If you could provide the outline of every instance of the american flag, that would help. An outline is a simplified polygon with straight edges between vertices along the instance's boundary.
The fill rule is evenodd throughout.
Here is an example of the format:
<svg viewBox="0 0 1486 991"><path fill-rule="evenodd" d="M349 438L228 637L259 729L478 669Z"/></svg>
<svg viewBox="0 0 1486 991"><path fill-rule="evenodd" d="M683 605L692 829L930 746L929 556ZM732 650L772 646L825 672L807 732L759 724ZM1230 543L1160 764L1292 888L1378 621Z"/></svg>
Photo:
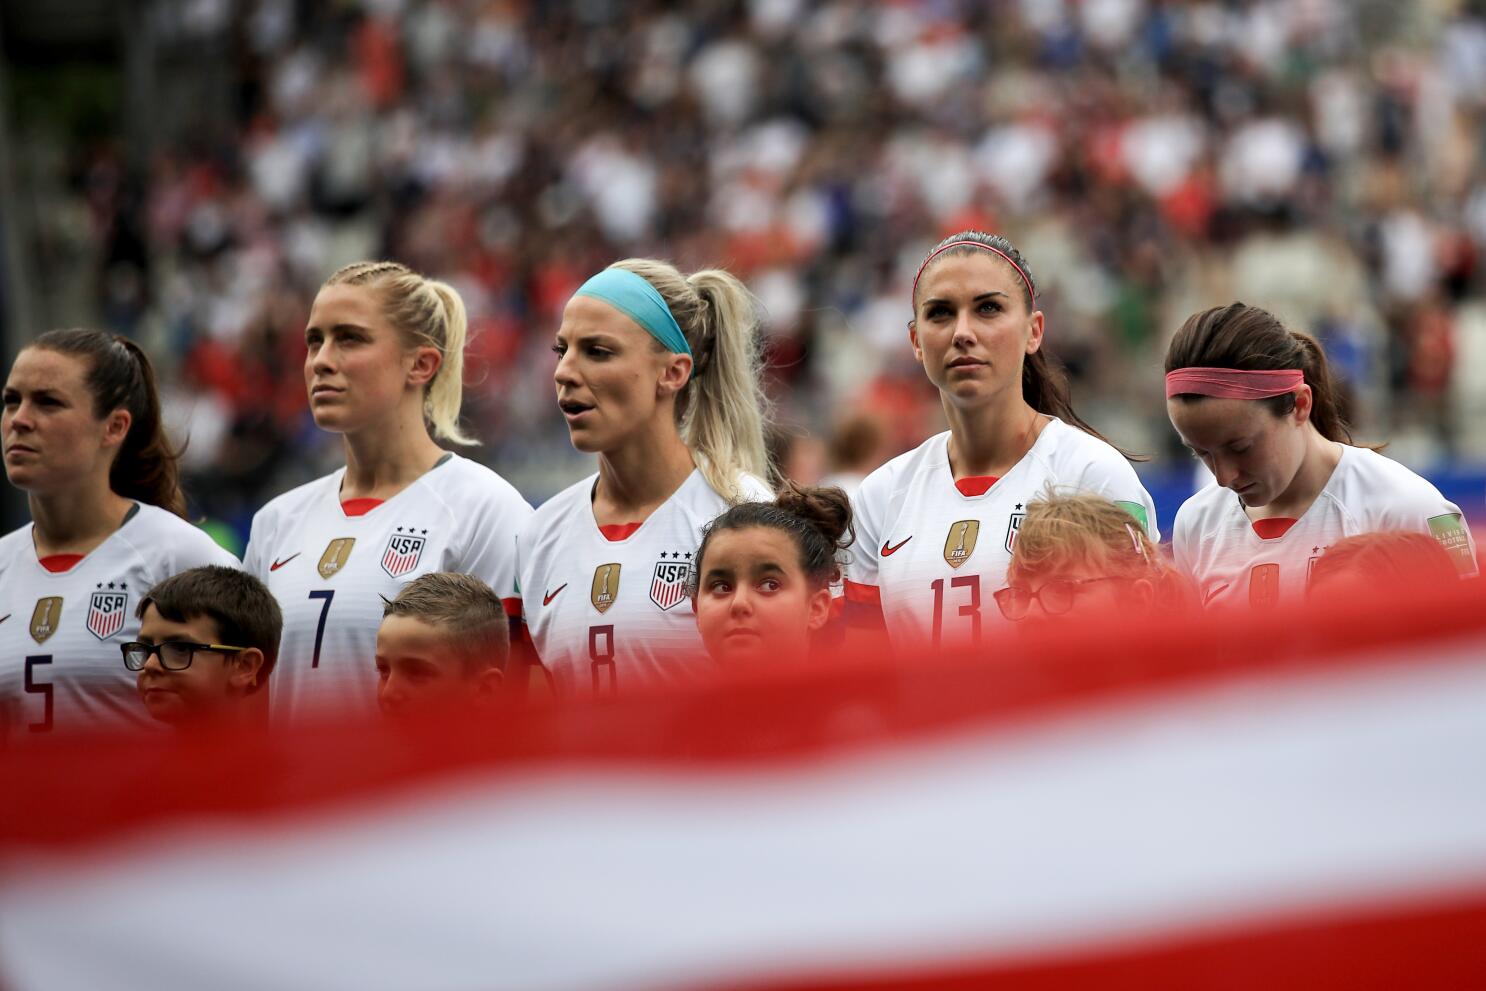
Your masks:
<svg viewBox="0 0 1486 991"><path fill-rule="evenodd" d="M334 726L175 745L78 740L0 752L0 866L0 983L10 989L155 991L207 987L338 989L918 988L1479 987L1486 983L1486 801L1479 762L1486 745L1486 612L1475 589L1332 613L1264 617L1069 624L1039 640L1007 640L992 658L823 659L809 671L764 672L663 694L509 712L499 725L432 719L424 732ZM253 919L251 941L222 919Z"/></svg>

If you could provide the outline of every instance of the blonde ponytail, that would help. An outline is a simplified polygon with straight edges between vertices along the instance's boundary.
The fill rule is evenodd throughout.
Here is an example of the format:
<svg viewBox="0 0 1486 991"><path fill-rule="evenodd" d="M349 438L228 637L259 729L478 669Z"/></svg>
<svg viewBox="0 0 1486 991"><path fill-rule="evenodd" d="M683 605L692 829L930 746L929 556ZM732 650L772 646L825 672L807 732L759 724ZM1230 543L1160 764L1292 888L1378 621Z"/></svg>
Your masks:
<svg viewBox="0 0 1486 991"><path fill-rule="evenodd" d="M723 269L705 269L686 277L669 263L650 259L627 259L610 266L630 271L649 281L663 297L691 347L694 361L692 376L677 398L678 430L710 486L732 503L746 499L741 475L750 474L762 480L769 478L764 436L766 401L762 391L758 333L761 313L755 299L741 281Z"/></svg>
<svg viewBox="0 0 1486 991"><path fill-rule="evenodd" d="M326 285L344 284L369 286L379 291L385 315L408 347L428 346L438 350L442 358L441 366L426 388L423 403L424 417L434 437L463 445L478 444L475 439L463 432L458 423L462 399L463 354L468 334L467 314L459 293L449 284L427 278L398 263L366 261L345 266L326 280Z"/></svg>

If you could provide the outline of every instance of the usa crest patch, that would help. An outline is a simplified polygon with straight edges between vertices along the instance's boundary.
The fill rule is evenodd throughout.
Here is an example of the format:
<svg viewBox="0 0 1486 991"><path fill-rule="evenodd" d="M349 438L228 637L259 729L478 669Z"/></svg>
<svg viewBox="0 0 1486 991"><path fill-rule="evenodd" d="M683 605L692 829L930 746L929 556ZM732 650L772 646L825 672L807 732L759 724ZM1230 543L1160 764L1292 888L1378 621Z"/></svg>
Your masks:
<svg viewBox="0 0 1486 991"><path fill-rule="evenodd" d="M664 611L677 605L688 597L688 586L691 568L690 563L663 560L655 565L650 594L651 601Z"/></svg>
<svg viewBox="0 0 1486 991"><path fill-rule="evenodd" d="M409 531L392 534L381 558L381 567L393 579L399 578L413 571L417 566L426 543L426 537Z"/></svg>
<svg viewBox="0 0 1486 991"><path fill-rule="evenodd" d="M103 590L92 593L85 621L86 628L99 640L105 640L119 632L123 627L127 617L128 596L126 592L114 590Z"/></svg>

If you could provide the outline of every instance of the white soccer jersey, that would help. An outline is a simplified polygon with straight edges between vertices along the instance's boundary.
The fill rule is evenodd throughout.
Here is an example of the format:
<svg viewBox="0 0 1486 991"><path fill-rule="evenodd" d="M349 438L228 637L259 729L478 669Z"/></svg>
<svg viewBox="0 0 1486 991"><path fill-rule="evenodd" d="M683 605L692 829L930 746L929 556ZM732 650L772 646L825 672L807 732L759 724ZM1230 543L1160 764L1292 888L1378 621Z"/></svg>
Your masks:
<svg viewBox="0 0 1486 991"><path fill-rule="evenodd" d="M1213 483L1192 496L1180 507L1173 530L1173 552L1176 565L1194 580L1205 605L1266 607L1304 595L1314 563L1333 542L1367 532L1404 530L1433 534L1449 551L1463 577L1476 574L1474 544L1460 509L1445 499L1432 484L1396 462L1368 449L1343 445L1341 459L1315 501L1282 535L1262 538L1244 510L1236 493Z"/></svg>
<svg viewBox="0 0 1486 991"><path fill-rule="evenodd" d="M582 480L540 506L517 540L524 617L538 657L564 695L608 694L631 686L683 680L705 656L687 588L703 527L729 508L726 500L710 487L700 471L694 470L677 491L626 538L611 541L600 530L592 512L592 496L597 474ZM744 476L745 496L760 501L773 499L767 485L753 476Z"/></svg>
<svg viewBox="0 0 1486 991"><path fill-rule="evenodd" d="M340 497L344 469L278 496L255 515L244 566L267 584L281 606L285 622L279 658L271 680L271 710L275 722L325 710L373 711L376 701L375 641L385 603L418 575L439 571L471 574L486 582L515 610L515 534L531 513L531 507L507 481L478 463L450 454L404 490L362 515L347 516Z"/></svg>
<svg viewBox="0 0 1486 991"><path fill-rule="evenodd" d="M140 598L159 582L189 568L211 564L238 566L238 561L201 530L168 511L138 503L137 508L113 534L65 572L49 572L37 559L30 524L0 538L0 706L12 734L155 726L136 693L136 674L125 669L119 644L137 639L140 623L135 614Z"/></svg>
<svg viewBox="0 0 1486 991"><path fill-rule="evenodd" d="M845 593L849 603L880 605L892 646L900 651L951 644L977 644L985 627L1004 621L991 596L1004 586L1015 538L1028 503L1051 491L1061 494L1084 493L1103 496L1123 506L1158 540L1154 504L1126 459L1108 444L1053 417L1021 460L980 495L966 495L957 487L948 458L948 431L934 436L914 450L893 459L866 478L852 501L856 540L847 553Z"/></svg>

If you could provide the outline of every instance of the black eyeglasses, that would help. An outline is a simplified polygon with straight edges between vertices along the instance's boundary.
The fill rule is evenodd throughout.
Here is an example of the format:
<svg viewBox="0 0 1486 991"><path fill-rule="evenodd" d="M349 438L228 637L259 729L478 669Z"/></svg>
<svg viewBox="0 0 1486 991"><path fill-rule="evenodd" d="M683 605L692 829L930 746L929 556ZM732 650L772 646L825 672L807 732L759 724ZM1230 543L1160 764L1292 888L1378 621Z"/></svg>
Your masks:
<svg viewBox="0 0 1486 991"><path fill-rule="evenodd" d="M1105 576L1087 579L1061 579L1048 582L1035 590L1011 585L995 592L994 597L1001 612L1007 620L1018 621L1026 617L1034 601L1040 602L1044 614L1060 615L1068 612L1072 607L1082 586L1102 581L1123 580L1118 576Z"/></svg>
<svg viewBox="0 0 1486 991"><path fill-rule="evenodd" d="M139 671L143 669L152 655L158 655L163 668L167 670L185 670L189 667L196 652L203 651L234 653L243 651L250 648L218 644L209 644L181 641L171 641L158 644L150 644L142 642L127 642L120 645L125 666L128 670Z"/></svg>

